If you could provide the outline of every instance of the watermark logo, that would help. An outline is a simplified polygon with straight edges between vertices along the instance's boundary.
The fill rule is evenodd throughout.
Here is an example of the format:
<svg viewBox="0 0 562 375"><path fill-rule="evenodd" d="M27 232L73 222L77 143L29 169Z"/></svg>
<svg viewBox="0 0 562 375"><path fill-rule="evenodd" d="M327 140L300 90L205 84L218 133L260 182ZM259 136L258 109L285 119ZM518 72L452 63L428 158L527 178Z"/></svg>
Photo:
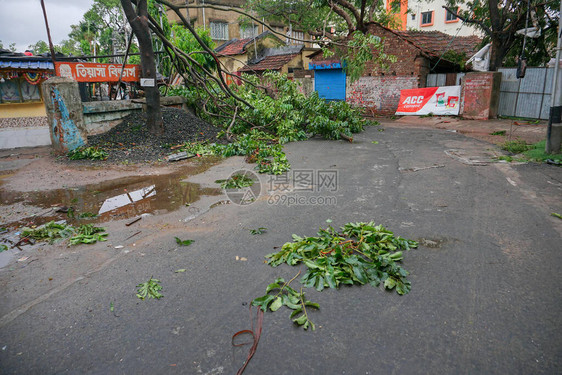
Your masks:
<svg viewBox="0 0 562 375"><path fill-rule="evenodd" d="M339 182L337 170L294 169L283 174L268 176L268 183L267 185L269 197L267 201L269 205L284 205L288 206L301 205L337 205L337 200L336 196L329 194L337 191ZM308 193L323 193L321 195L306 194Z"/></svg>
<svg viewBox="0 0 562 375"><path fill-rule="evenodd" d="M248 205L256 201L259 197L261 193L261 183L257 174L252 171L244 169L233 172L228 178L227 183L224 189L226 195L232 203L240 205Z"/></svg>

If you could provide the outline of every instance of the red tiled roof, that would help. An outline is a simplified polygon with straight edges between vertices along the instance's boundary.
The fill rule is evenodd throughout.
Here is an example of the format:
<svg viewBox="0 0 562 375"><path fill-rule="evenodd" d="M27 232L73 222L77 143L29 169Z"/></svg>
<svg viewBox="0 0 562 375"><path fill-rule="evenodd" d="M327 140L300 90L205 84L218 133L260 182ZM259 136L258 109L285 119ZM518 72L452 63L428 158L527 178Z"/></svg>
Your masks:
<svg viewBox="0 0 562 375"><path fill-rule="evenodd" d="M262 60L255 64L248 65L238 71L246 72L251 71L279 70L280 70L284 65L288 63L294 58L300 54L296 53L297 54L291 54L268 56Z"/></svg>
<svg viewBox="0 0 562 375"><path fill-rule="evenodd" d="M430 55L439 56L444 52L448 50L452 50L458 53L464 53L468 56L470 56L477 52L477 47L482 40L477 36L472 36L456 37L437 31L392 31L396 33L420 48Z"/></svg>
<svg viewBox="0 0 562 375"><path fill-rule="evenodd" d="M246 38L239 40L233 40L224 44L226 45L220 46L216 49L217 53L221 55L227 55L225 56L244 54L244 48L253 38Z"/></svg>

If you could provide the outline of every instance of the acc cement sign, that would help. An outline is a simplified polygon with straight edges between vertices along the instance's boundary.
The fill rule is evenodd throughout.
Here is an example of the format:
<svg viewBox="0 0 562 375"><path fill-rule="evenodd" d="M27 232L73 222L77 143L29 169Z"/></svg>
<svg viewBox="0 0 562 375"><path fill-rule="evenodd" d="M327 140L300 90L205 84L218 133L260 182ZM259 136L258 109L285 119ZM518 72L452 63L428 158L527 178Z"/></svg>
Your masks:
<svg viewBox="0 0 562 375"><path fill-rule="evenodd" d="M401 95L399 105L395 115L425 115L431 113L435 115L459 115L461 86L445 86L443 87L435 87L416 89L401 90Z"/></svg>

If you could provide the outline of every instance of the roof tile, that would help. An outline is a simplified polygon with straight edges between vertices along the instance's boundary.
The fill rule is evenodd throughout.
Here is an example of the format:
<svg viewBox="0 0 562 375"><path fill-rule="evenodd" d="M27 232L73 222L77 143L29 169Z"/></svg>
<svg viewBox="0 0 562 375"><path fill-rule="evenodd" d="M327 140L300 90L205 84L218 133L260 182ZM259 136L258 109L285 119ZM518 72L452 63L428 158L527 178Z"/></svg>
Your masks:
<svg viewBox="0 0 562 375"><path fill-rule="evenodd" d="M476 52L476 48L480 43L482 39L477 36L468 36L456 37L437 31L412 31L394 31L403 38L408 40L423 50L431 55L439 56L444 52L448 50L452 50L458 53L464 53L468 56L470 56Z"/></svg>
<svg viewBox="0 0 562 375"><path fill-rule="evenodd" d="M250 64L239 70L242 72L255 71L276 70L280 70L284 65L288 63L294 58L299 55L298 53L296 54L291 54L268 56L262 60L255 64Z"/></svg>

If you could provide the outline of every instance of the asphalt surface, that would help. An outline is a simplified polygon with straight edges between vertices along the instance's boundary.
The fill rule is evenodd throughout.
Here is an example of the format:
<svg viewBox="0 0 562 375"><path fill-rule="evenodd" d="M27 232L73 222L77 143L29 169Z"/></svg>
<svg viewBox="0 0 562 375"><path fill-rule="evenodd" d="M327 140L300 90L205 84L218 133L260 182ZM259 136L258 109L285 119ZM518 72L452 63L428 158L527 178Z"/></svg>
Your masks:
<svg viewBox="0 0 562 375"><path fill-rule="evenodd" d="M562 273L561 220L551 216L551 212L562 213L562 168L546 165L512 165L488 162L496 150L491 145L447 131L388 128L381 132L375 126L356 136L356 143L315 139L285 146L294 171L338 171L337 191L328 191L313 183L311 192L288 192L282 202L265 195L249 206L220 205L188 222L179 221L188 215L188 209L161 217L153 227L144 222L143 237L121 250L106 247L59 249L61 257L52 261L71 280L52 289L34 287L46 270L57 272L40 262L0 271L0 281L10 306L0 316L0 372L4 374L234 374L244 361L249 347L232 347L231 338L236 331L251 328L247 303L265 293L265 287L277 277L291 278L299 270L285 265L273 269L264 263L264 256L291 239L291 234L312 235L331 218L335 227L351 221L374 221L407 238L419 240L426 245L405 254L404 266L409 272L413 290L404 297L369 286L343 287L339 290L307 291L307 298L320 304L320 310L309 313L318 330L308 333L290 323L288 309L265 314L262 337L245 374L557 374L562 366ZM141 301L135 297L135 286L152 276L162 281L164 299ZM72 264L86 258L90 248L108 253L107 260L94 269ZM240 166L229 159L192 181L214 181L213 169L225 173ZM286 204L297 196L323 197L327 205ZM190 247L177 247L174 236L196 240ZM113 245L126 236L115 227L109 238ZM250 235L248 228L267 227L264 235ZM261 176L265 190L269 177Z"/></svg>

